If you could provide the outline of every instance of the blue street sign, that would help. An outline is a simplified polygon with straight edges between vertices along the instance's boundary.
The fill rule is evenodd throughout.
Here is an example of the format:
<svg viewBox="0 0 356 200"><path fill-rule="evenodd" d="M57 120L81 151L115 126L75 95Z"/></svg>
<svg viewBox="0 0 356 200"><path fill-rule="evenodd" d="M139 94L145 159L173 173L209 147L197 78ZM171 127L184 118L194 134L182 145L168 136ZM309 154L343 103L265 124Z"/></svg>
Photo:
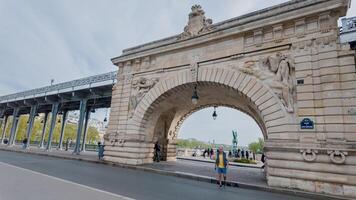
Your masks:
<svg viewBox="0 0 356 200"><path fill-rule="evenodd" d="M314 129L314 122L309 118L304 118L300 123L300 128L303 129Z"/></svg>

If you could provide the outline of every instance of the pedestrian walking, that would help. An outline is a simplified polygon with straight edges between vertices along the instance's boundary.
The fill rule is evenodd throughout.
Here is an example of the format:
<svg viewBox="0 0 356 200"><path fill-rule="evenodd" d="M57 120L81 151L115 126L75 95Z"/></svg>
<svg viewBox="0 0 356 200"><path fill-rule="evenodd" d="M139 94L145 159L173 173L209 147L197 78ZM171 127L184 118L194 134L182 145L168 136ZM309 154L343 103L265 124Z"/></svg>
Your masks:
<svg viewBox="0 0 356 200"><path fill-rule="evenodd" d="M261 162L264 164L260 167L263 169L265 168L265 157L264 153L262 153L261 160Z"/></svg>
<svg viewBox="0 0 356 200"><path fill-rule="evenodd" d="M70 143L69 138L67 138L65 146L65 151L68 151L69 147L69 141Z"/></svg>
<svg viewBox="0 0 356 200"><path fill-rule="evenodd" d="M223 148L224 147L220 146L217 152L216 157L215 166L215 170L217 170L218 176L218 181L219 187L222 187L222 176L224 179L224 186L226 186L226 178L227 170L229 163L227 159L226 154L223 150Z"/></svg>
<svg viewBox="0 0 356 200"><path fill-rule="evenodd" d="M211 148L210 153L210 159L213 159L214 152L213 148Z"/></svg>
<svg viewBox="0 0 356 200"><path fill-rule="evenodd" d="M99 160L102 160L104 155L104 152L103 154L104 150L104 145L101 144L101 142L98 142L98 154Z"/></svg>
<svg viewBox="0 0 356 200"><path fill-rule="evenodd" d="M160 155L161 149L159 144L158 141L157 141L154 146L154 157L153 161L158 162L160 162Z"/></svg>
<svg viewBox="0 0 356 200"><path fill-rule="evenodd" d="M249 151L246 151L246 159L249 159Z"/></svg>
<svg viewBox="0 0 356 200"><path fill-rule="evenodd" d="M241 158L245 158L245 152L242 148L241 154Z"/></svg>
<svg viewBox="0 0 356 200"><path fill-rule="evenodd" d="M22 142L22 146L24 150L25 149L27 148L27 144L28 140L27 138L24 138Z"/></svg>

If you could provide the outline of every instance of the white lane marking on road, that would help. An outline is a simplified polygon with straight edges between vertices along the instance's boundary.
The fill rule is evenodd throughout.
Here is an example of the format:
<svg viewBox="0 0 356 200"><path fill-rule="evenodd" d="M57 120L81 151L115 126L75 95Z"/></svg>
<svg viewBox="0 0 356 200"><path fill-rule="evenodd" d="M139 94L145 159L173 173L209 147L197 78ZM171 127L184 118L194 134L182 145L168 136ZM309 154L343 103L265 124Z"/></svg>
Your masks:
<svg viewBox="0 0 356 200"><path fill-rule="evenodd" d="M105 194L120 198L123 200L135 200L135 199L120 195L106 191L95 188L77 183L67 180L52 176L38 172L28 169L20 167L6 163L0 161L0 164L10 167L11 167L27 172L38 175L42 176L66 183L71 184L91 190L96 192L100 192Z"/></svg>

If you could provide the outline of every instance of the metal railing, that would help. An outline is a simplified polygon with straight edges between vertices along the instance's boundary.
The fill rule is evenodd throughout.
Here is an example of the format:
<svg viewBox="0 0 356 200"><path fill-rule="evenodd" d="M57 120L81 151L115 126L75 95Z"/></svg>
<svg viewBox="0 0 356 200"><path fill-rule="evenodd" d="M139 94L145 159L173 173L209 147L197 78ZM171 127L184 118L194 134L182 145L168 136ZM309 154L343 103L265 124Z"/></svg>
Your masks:
<svg viewBox="0 0 356 200"><path fill-rule="evenodd" d="M75 87L87 85L91 86L92 84L111 80L115 83L117 76L117 71L113 71L106 73L97 75L84 78L78 79L71 81L61 83L34 89L17 93L7 95L3 96L0 96L0 102L4 101L15 100L19 98L25 98L30 96L34 96L40 94L44 94L65 89L73 89L73 91Z"/></svg>

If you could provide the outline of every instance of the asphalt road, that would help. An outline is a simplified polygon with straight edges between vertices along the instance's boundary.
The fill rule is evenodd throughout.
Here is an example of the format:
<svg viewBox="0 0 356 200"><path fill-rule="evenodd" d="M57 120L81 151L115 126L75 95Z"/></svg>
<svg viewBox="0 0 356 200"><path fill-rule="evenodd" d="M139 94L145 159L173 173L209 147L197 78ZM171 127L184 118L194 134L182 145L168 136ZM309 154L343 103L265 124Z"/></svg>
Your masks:
<svg viewBox="0 0 356 200"><path fill-rule="evenodd" d="M225 199L253 200L257 199L270 200L293 200L291 199L299 200L306 199L288 195L252 190L228 187L222 189L213 184L141 171L121 168L107 165L91 163L73 160L60 159L51 157L26 154L4 151L0 151L0 200L25 199L29 200L34 199L83 199L87 200L92 199L123 199L127 197L140 200L149 200L192 199L196 200Z"/></svg>

